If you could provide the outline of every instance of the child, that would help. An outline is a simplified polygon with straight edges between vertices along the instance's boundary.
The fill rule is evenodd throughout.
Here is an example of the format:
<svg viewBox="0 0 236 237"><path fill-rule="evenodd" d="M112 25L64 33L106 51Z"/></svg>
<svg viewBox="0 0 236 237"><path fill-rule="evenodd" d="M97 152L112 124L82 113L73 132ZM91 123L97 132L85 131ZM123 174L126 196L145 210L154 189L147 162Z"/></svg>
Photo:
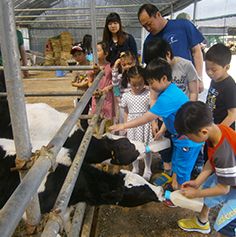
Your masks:
<svg viewBox="0 0 236 237"><path fill-rule="evenodd" d="M109 51L109 45L105 42L99 42L97 45L97 49L98 65L100 69L104 69L105 71L105 77L104 75L99 83L99 89L103 92L107 94L106 99L104 102L101 112L102 115L107 117L108 121L106 123L106 128L112 125L112 118L113 118L115 114L114 107L114 98L112 88L112 77L110 64L106 59L107 56ZM96 109L96 101L94 95L92 98L92 105L91 114L95 114L94 113ZM89 71L88 75L92 78L92 82L94 76L93 71ZM110 132L110 131L106 129L106 132Z"/></svg>
<svg viewBox="0 0 236 237"><path fill-rule="evenodd" d="M92 36L88 34L85 34L83 38L83 39L82 43L86 50L86 59L90 61L94 60L93 59L92 46Z"/></svg>
<svg viewBox="0 0 236 237"><path fill-rule="evenodd" d="M123 122L123 115L124 111L121 109L119 109L120 98L121 98L124 92L129 90L130 88L127 84L127 82L125 87L121 86L122 80L124 81L122 82L126 82L126 78L124 76L122 79L122 73L123 75L124 71L137 64L137 61L135 56L132 52L128 51L127 51L120 53L120 54L117 60L116 60L112 69L112 82L115 99L115 104L116 116L114 119L113 123L115 124L119 121L119 122Z"/></svg>
<svg viewBox="0 0 236 237"><path fill-rule="evenodd" d="M211 208L223 202L223 205L220 210L214 226L215 230L224 236L235 236L236 224L236 217L235 213L236 209L236 141L236 133L230 128L222 124L217 125L212 122L212 114L210 108L204 103L199 101L197 102L188 102L181 107L177 113L175 119L175 128L178 133L188 136L190 140L201 143L205 141L208 148L208 153L209 159L206 163L203 170L198 177L194 180L189 181L182 184L182 194L189 198L204 197L204 205L199 215L191 219L183 219L178 221L179 227L187 231L195 231L206 234L211 233L210 224L208 220L209 212ZM198 188L202 185L201 189Z"/></svg>
<svg viewBox="0 0 236 237"><path fill-rule="evenodd" d="M158 98L154 106L146 113L144 115L123 124L114 125L110 127L111 130L116 131L139 126L147 123L152 121L158 117L158 116L162 116L164 122L160 130L156 135L156 139L160 139L164 134L166 128L171 132L172 136L171 138L173 142L174 146L173 148L172 163L173 178L172 185L174 189L181 189L181 184L190 179L192 169L196 160L202 144L198 144L191 141L186 137L178 135L174 127L174 121L175 115L180 106L189 100L187 96L173 83L171 81L172 77L171 68L169 64L164 60L158 58L153 60L147 65L145 74L150 88L156 92L160 92ZM167 205L174 205L169 202L168 201Z"/></svg>
<svg viewBox="0 0 236 237"><path fill-rule="evenodd" d="M150 91L145 88L144 73L144 69L140 66L133 66L128 70L127 74L127 78L132 90L124 93L121 100L120 106L124 108L124 123L125 123L143 115L149 110L150 106ZM148 123L141 126L124 130L124 136L127 131L127 137L132 140L143 142L147 145L153 138L152 134L151 123ZM144 162L145 162L145 167L144 171L143 178L149 181L152 175L151 168L152 159L151 152L148 152L146 155ZM139 161L137 160L133 162L133 168L132 172L139 173Z"/></svg>
<svg viewBox="0 0 236 237"><path fill-rule="evenodd" d="M219 124L223 124L229 126L235 131L236 109L236 86L235 82L232 77L228 73L230 66L231 56L231 52L229 48L222 44L216 44L209 49L206 54L205 58L206 72L208 76L212 79L208 93L206 102L211 109L213 113L214 123Z"/></svg>
<svg viewBox="0 0 236 237"><path fill-rule="evenodd" d="M72 76L71 83L72 86L77 87L77 90L80 91L84 92L87 90L89 81L88 78L87 71L83 70L77 70L72 72ZM85 66L89 66L93 64L94 63L86 59L86 50L81 43L78 43L74 45L73 44L72 48L70 52L73 56L77 63L76 66L80 66L81 65ZM88 126L88 121L86 120L82 120L80 121L82 129L86 130ZM91 105L91 100L90 100L84 109L85 110L81 113L84 114L88 114L90 105ZM80 96L77 100L76 98L76 103L74 104L78 103L81 97Z"/></svg>
<svg viewBox="0 0 236 237"><path fill-rule="evenodd" d="M198 76L196 70L193 65L192 62L183 58L174 56L173 51L169 42L162 38L154 38L146 44L144 52L144 59L147 64L153 59L159 57L165 60L170 64L172 71L172 80L188 97L192 101L198 101ZM171 164L171 158L173 149L171 147L160 152L163 162L164 167L164 171L154 182L155 185L160 186L164 186L168 183L172 181ZM158 124L153 120L153 131L154 135L156 134L162 124L159 118L158 120ZM158 94L151 90L151 99L150 105L153 106L158 98ZM203 167L204 161L201 151L197 161L197 167ZM164 136L170 138L171 135L167 130Z"/></svg>

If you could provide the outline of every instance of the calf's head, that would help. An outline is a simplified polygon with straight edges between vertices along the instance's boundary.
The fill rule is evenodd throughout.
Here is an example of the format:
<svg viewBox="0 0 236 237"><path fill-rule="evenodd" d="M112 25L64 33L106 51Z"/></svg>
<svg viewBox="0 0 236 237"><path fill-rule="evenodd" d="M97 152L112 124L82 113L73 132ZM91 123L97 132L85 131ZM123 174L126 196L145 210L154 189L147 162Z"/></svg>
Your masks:
<svg viewBox="0 0 236 237"><path fill-rule="evenodd" d="M116 140L108 138L109 137L105 136L102 139L104 140L108 148L111 152L111 159L110 163L116 165L128 165L135 161L140 154L138 150L136 150L136 148L134 144L130 142L127 138L124 137Z"/></svg>

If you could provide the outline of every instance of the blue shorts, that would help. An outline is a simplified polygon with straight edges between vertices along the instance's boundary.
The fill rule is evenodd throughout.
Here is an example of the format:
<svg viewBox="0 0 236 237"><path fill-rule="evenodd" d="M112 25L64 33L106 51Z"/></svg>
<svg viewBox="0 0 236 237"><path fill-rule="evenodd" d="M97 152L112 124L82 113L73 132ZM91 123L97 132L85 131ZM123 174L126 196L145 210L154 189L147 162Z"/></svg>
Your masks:
<svg viewBox="0 0 236 237"><path fill-rule="evenodd" d="M221 203L223 203L223 205L219 212L214 225L214 229L223 235L230 236L236 236L236 189L232 187L231 186L229 193L225 194L227 195L212 197L208 197L204 198L204 204L210 208L211 208ZM205 182L202 186L202 189L204 189L212 187L217 185L218 184L217 180L217 176L213 173Z"/></svg>
<svg viewBox="0 0 236 237"><path fill-rule="evenodd" d="M174 172L175 173L177 177L177 181L179 184L183 184L185 182L190 180L191 178L191 173L193 169L194 166L202 145L200 145L196 147L186 147L188 148L182 147L173 146L172 165L172 172Z"/></svg>
<svg viewBox="0 0 236 237"><path fill-rule="evenodd" d="M116 86L118 87L113 87L114 95L115 96L120 96L120 90L121 86Z"/></svg>

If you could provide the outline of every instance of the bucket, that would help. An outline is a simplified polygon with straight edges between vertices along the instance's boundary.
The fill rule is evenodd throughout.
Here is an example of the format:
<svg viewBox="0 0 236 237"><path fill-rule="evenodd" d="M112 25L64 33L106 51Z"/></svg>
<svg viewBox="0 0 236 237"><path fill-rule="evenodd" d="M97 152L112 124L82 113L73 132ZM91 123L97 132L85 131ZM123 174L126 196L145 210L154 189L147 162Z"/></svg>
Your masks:
<svg viewBox="0 0 236 237"><path fill-rule="evenodd" d="M69 71L56 70L55 73L57 77L61 77L65 76L68 72Z"/></svg>

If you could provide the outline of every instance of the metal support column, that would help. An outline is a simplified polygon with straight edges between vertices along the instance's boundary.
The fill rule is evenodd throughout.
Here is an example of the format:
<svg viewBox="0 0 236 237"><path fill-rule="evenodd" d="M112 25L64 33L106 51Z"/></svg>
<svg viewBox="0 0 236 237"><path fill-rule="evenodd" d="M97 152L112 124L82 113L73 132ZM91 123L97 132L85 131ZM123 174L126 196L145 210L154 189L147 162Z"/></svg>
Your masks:
<svg viewBox="0 0 236 237"><path fill-rule="evenodd" d="M1 50L3 61L5 78L8 95L8 99L11 118L11 122L14 136L14 141L17 155L18 159L30 160L31 154L31 145L28 125L26 111L22 78L19 56L18 41L16 33L16 29L14 15L14 10L12 0L2 0L0 7L0 32ZM33 226L39 224L40 220L40 209L37 195L34 195L32 204L28 207L27 214L28 220L28 224ZM20 173L21 180L24 178L25 174Z"/></svg>
<svg viewBox="0 0 236 237"><path fill-rule="evenodd" d="M97 59L97 38L96 21L96 17L95 6L95 2L94 0L90 0L90 6L91 20L92 36L93 53L93 62L97 64L98 60Z"/></svg>

